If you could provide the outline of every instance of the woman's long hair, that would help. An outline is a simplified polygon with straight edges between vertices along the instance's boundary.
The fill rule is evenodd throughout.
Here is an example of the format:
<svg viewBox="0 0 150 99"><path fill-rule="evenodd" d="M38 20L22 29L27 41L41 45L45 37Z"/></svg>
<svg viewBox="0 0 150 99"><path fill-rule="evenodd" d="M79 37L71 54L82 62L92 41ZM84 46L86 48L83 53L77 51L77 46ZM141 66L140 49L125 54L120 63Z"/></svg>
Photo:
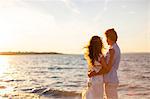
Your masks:
<svg viewBox="0 0 150 99"><path fill-rule="evenodd" d="M88 50L87 51L86 58L89 64L94 65L94 61L97 60L98 60L99 54L102 54L103 44L101 38L98 36L93 36L90 41L88 47L87 45Z"/></svg>

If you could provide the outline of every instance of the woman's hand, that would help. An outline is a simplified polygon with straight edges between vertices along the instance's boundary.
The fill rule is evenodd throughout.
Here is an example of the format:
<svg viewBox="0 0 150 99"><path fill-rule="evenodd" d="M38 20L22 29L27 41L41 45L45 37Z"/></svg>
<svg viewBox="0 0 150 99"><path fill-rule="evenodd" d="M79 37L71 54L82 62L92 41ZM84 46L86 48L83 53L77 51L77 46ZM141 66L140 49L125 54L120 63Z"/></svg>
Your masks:
<svg viewBox="0 0 150 99"><path fill-rule="evenodd" d="M89 78L95 76L96 76L97 73L94 71L88 71L88 76Z"/></svg>

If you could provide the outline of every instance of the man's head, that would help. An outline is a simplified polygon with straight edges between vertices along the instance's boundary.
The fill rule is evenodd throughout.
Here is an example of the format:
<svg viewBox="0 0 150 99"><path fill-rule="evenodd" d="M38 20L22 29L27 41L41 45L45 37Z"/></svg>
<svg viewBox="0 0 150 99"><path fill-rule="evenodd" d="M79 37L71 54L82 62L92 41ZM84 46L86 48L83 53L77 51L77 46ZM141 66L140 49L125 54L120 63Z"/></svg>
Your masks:
<svg viewBox="0 0 150 99"><path fill-rule="evenodd" d="M106 30L105 34L107 39L108 44L110 45L110 43L116 43L116 42L118 38L116 31L112 28L113 29L110 29Z"/></svg>

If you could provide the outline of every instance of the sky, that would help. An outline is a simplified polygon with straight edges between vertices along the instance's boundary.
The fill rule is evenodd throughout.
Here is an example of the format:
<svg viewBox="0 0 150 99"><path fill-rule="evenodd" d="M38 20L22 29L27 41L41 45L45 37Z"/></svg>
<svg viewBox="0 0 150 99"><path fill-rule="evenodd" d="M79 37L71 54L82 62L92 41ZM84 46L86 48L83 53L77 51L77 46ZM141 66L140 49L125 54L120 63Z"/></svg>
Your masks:
<svg viewBox="0 0 150 99"><path fill-rule="evenodd" d="M102 37L105 42L105 38L104 33L107 29L113 28L117 31L118 35L118 40L117 42L120 47L122 53L135 52L150 52L150 0L0 0L0 51L25 51L48 52L58 52L72 54L79 54L83 53L83 49L88 43L90 39L93 35L98 35Z"/></svg>

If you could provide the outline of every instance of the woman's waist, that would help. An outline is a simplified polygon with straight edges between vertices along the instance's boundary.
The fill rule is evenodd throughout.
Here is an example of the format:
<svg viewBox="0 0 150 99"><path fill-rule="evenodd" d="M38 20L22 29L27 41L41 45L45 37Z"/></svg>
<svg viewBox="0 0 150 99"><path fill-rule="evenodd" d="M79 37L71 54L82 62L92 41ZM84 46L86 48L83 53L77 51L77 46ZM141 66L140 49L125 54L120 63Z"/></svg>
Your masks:
<svg viewBox="0 0 150 99"><path fill-rule="evenodd" d="M93 71L98 72L103 68L100 66L96 66L89 69L91 70L88 71Z"/></svg>
<svg viewBox="0 0 150 99"><path fill-rule="evenodd" d="M97 76L93 76L88 79L96 79L101 80L102 79L103 81L103 75L95 75Z"/></svg>

